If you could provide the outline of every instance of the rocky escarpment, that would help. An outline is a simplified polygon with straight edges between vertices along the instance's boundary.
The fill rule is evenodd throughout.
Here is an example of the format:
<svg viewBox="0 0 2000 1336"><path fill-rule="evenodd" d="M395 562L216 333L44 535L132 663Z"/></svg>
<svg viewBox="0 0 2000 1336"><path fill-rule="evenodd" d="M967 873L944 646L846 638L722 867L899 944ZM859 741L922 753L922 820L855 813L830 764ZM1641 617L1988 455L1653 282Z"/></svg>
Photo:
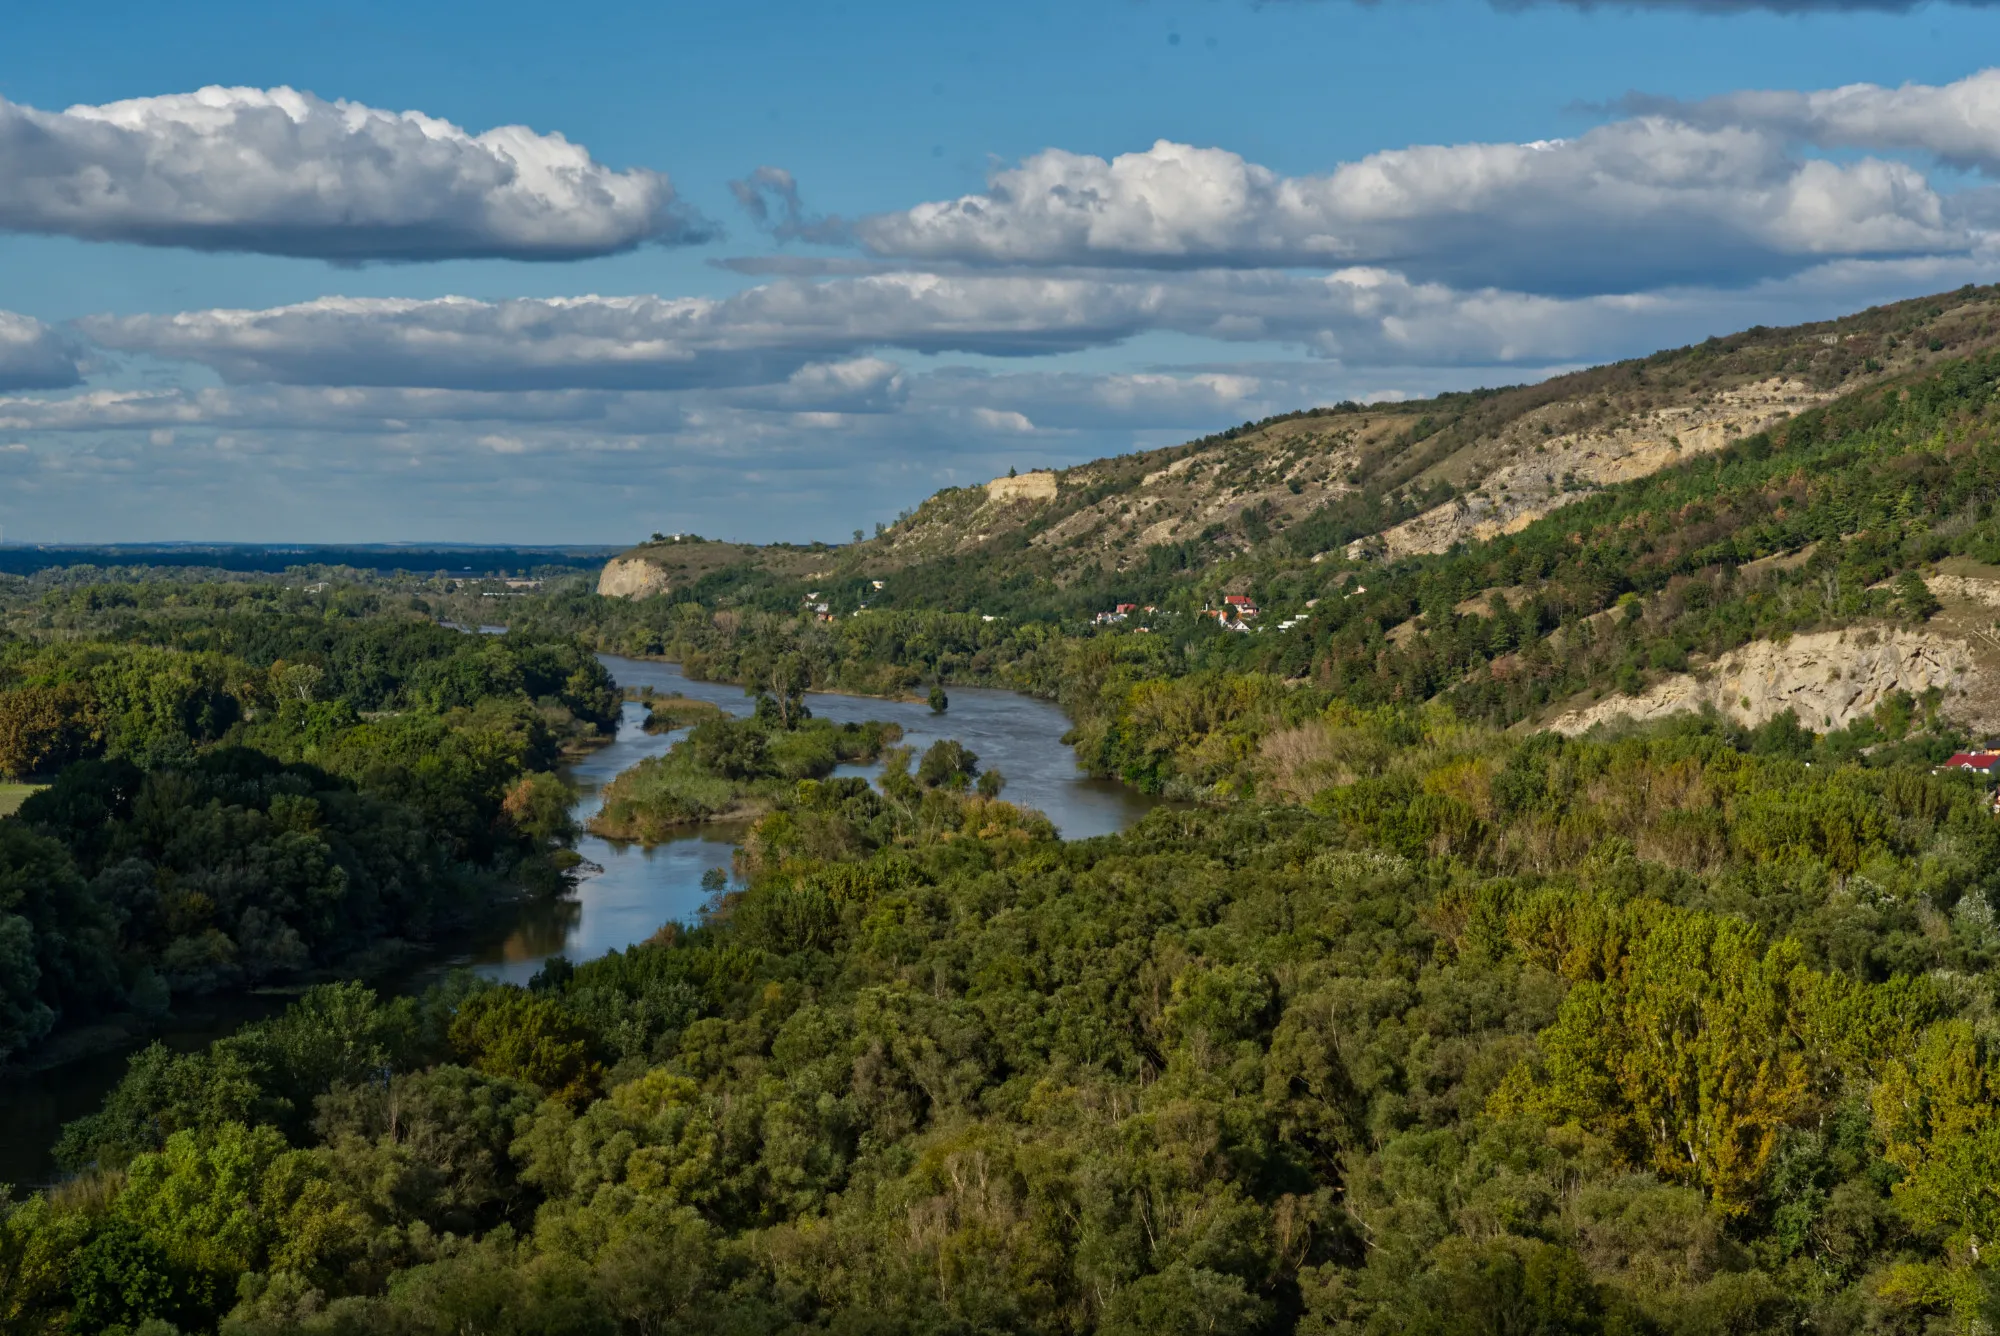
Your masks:
<svg viewBox="0 0 2000 1336"><path fill-rule="evenodd" d="M1348 556L1376 555L1388 559L1445 551L1460 541L1478 541L1518 531L1586 490L1642 477L1770 427L1799 412L1835 397L1834 390L1813 388L1795 379L1774 378L1652 408L1584 430L1558 430L1556 426L1582 405L1563 401L1523 416L1487 448L1490 457L1474 491L1349 546Z"/></svg>
<svg viewBox="0 0 2000 1336"><path fill-rule="evenodd" d="M1058 494L1057 474L1048 470L1038 470L1027 473L993 479L984 486L989 501L998 504L1021 502L1041 502L1054 500Z"/></svg>
<svg viewBox="0 0 2000 1336"><path fill-rule="evenodd" d="M617 558L608 563L600 577L597 589L599 595L609 597L638 598L669 592L670 586L666 573L659 567L641 558Z"/></svg>
<svg viewBox="0 0 2000 1336"><path fill-rule="evenodd" d="M1672 677L1636 696L1611 698L1559 716L1548 727L1571 735L1620 717L1646 721L1710 707L1745 724L1760 724L1790 708L1804 726L1817 731L1844 727L1870 714L1893 690L1919 695L1934 687L1945 692L1945 711L1974 727L1989 728L1995 724L1977 657L1968 643L1924 630L1854 628L1749 644L1725 655L1704 671Z"/></svg>

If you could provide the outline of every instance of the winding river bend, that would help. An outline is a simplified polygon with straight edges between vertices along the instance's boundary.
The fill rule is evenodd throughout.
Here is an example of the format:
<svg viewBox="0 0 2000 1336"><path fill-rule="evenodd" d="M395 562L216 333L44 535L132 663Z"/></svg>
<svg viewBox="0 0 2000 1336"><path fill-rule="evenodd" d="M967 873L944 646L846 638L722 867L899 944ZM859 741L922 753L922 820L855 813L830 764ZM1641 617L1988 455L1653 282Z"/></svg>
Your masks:
<svg viewBox="0 0 2000 1336"><path fill-rule="evenodd" d="M649 849L583 835L577 851L603 871L584 880L575 899L535 907L477 945L474 968L494 979L525 984L550 956L561 954L576 963L643 941L668 921L693 922L708 898L701 879L710 868L730 869L742 828L711 824ZM998 769L1007 781L1005 799L1046 813L1066 839L1085 838L1124 829L1150 808L1151 800L1117 784L1081 776L1070 750L1061 740L1070 723L1057 707L1010 691L953 687L948 711L936 716L922 703L810 692L805 701L815 716L842 722L878 719L901 724L905 743L921 750L940 738L955 738L975 753L982 769ZM683 733L651 735L644 732L645 706L627 702L616 741L570 768L580 793L574 813L581 824L597 813L604 784L639 760L664 753ZM599 655L618 685L707 700L741 717L750 714L754 703L737 684L690 681L678 665ZM880 766L846 766L835 773L874 776Z"/></svg>
<svg viewBox="0 0 2000 1336"><path fill-rule="evenodd" d="M496 980L525 983L555 954L577 963L644 941L668 921L693 922L709 898L701 879L710 868L730 869L743 827L706 826L650 849L583 835L577 851L603 871L586 878L573 899L518 907L500 916L492 931L476 937L470 959L461 957L403 980L401 986L419 990L446 968L467 964ZM1062 737L1070 724L1056 706L1001 689L952 688L948 712L936 716L922 703L814 693L805 698L815 715L842 722L882 719L903 725L904 742L921 750L940 738L956 738L976 754L981 767L1001 770L1007 800L1045 812L1066 839L1085 838L1121 830L1142 816L1154 801L1121 786L1081 776ZM48 1153L64 1122L94 1111L122 1074L136 1043L50 1068L0 1077L0 1183L30 1184L47 1181L55 1169ZM615 742L576 763L569 772L579 791L574 813L581 822L595 814L608 780L645 757L661 754L682 734L648 735L642 728L645 706L627 702ZM284 997L261 995L194 999L158 1037L178 1051L191 1051L283 1005ZM689 681L677 665L600 655L617 684L709 700L738 715L750 714L754 703L737 685ZM838 774L873 775L880 767L846 766Z"/></svg>

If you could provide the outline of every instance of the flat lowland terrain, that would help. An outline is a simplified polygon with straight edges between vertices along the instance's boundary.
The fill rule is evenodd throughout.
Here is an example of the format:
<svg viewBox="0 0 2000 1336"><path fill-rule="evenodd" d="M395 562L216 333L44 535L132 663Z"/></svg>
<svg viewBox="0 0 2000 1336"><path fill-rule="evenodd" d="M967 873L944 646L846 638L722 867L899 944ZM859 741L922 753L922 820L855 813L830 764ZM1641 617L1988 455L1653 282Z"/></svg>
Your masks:
<svg viewBox="0 0 2000 1336"><path fill-rule="evenodd" d="M37 791L40 786L0 781L0 817L11 816L31 794Z"/></svg>

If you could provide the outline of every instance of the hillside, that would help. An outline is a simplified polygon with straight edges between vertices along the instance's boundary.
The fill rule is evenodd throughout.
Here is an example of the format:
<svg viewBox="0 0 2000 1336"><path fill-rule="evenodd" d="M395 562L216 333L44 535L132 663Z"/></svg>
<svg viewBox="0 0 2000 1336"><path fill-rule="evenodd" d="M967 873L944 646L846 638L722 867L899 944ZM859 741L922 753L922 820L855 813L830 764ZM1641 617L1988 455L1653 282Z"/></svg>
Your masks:
<svg viewBox="0 0 2000 1336"><path fill-rule="evenodd" d="M1585 490L1640 477L1773 425L1803 410L2000 342L2000 293L1986 288L1918 299L1835 320L1781 329L1759 329L1526 385L1405 403L1316 409L1238 428L1179 447L1105 459L1050 474L1054 495L1000 491L997 485L942 491L880 539L880 555L896 565L979 550L1014 532L1059 575L1089 565L1128 570L1159 545L1200 542L1211 561L1253 548L1272 535L1295 529L1312 556L1363 538L1377 539L1354 549L1389 556L1441 552L1456 541L1513 531Z"/></svg>
<svg viewBox="0 0 2000 1336"><path fill-rule="evenodd" d="M1754 727L1789 709L1812 729L1848 730L1889 702L1941 691L1964 728L2000 731L1999 563L1996 290L1969 290L1791 330L1761 330L1515 389L1442 397L1423 404L1313 409L1178 447L944 491L876 539L834 549L711 549L672 582L676 601L790 617L810 595L841 633L758 632L800 649L827 681L910 683L932 677L1017 685L1075 702L1078 689L1040 648L1049 636L1110 636L1152 673L1251 672L1318 686L1357 705L1435 699L1494 725L1576 726L1705 706ZM676 646L726 664L746 659L733 631L712 644L681 621L634 606L629 614L593 614L603 644ZM1249 593L1266 614L1240 636L1195 615L1227 593ZM980 613L973 632L879 622L885 612ZM1865 681L1851 691L1826 680L1855 655L1848 631L1874 645ZM1160 609L1130 626L1091 629L1091 616L1123 601ZM1174 633L1141 649L1117 633L1145 627ZM875 629L847 620L867 608Z"/></svg>
<svg viewBox="0 0 2000 1336"><path fill-rule="evenodd" d="M674 588L738 562L780 578L813 579L860 571L877 574L976 557L994 577L1030 575L1064 587L1103 573L1199 570L1263 548L1322 559L1328 554L1393 558L1445 551L1455 542L1513 532L1583 493L1646 476L1775 425L1809 408L1892 382L2000 343L2000 289L1984 288L1916 299L1833 320L1780 329L1761 328L1525 385L1403 403L1316 408L1243 426L1186 444L939 492L877 537L835 549L747 548L723 544L646 544L625 555L659 565Z"/></svg>
<svg viewBox="0 0 2000 1336"><path fill-rule="evenodd" d="M828 573L848 549L837 549L823 543L760 546L711 540L694 534L654 535L651 539L612 558L599 575L598 592L609 597L633 598L676 591L687 592L718 576L731 575L739 582L747 574L752 584L813 579Z"/></svg>

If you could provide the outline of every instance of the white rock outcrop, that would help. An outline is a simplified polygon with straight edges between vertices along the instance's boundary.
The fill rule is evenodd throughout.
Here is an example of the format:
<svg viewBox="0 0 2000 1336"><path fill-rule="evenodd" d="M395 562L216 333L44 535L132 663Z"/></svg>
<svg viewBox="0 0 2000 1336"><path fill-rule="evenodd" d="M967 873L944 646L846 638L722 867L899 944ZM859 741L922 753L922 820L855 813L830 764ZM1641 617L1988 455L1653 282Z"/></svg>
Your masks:
<svg viewBox="0 0 2000 1336"><path fill-rule="evenodd" d="M1934 574L1926 578L1926 584L1933 594L1940 598L1959 598L1993 607L2000 607L2000 582L1949 574Z"/></svg>
<svg viewBox="0 0 2000 1336"><path fill-rule="evenodd" d="M1817 731L1840 728L1870 714L1890 692L1900 689L1916 696L1935 686L1950 696L1969 687L1978 671L1972 651L1964 642L1910 629L1848 629L1752 643L1727 654L1701 674L1679 674L1634 697L1614 697L1558 717L1548 727L1566 734L1581 733L1598 723L1621 717L1645 721L1708 707L1746 724L1760 724L1790 708L1804 726Z"/></svg>
<svg viewBox="0 0 2000 1336"><path fill-rule="evenodd" d="M607 597L640 598L668 592L670 587L665 571L641 558L616 558L609 562L600 575L597 592Z"/></svg>
<svg viewBox="0 0 2000 1336"><path fill-rule="evenodd" d="M996 478L986 484L988 503L1001 504L1016 502L1038 502L1054 500L1058 492L1057 478L1053 471L1041 470L1009 477Z"/></svg>
<svg viewBox="0 0 2000 1336"><path fill-rule="evenodd" d="M1571 481L1606 486L1643 477L1778 424L1794 414L1835 397L1833 391L1813 389L1798 380L1775 378L1719 392L1702 402L1654 409L1633 425L1591 429L1535 438L1536 450L1525 451L1517 438L1511 454L1485 475L1475 496L1457 498L1375 535L1352 542L1346 552L1351 559L1373 554L1392 560L1408 555L1443 552L1459 541L1480 541L1519 531L1569 501ZM1580 404L1558 404L1527 420L1574 411Z"/></svg>

